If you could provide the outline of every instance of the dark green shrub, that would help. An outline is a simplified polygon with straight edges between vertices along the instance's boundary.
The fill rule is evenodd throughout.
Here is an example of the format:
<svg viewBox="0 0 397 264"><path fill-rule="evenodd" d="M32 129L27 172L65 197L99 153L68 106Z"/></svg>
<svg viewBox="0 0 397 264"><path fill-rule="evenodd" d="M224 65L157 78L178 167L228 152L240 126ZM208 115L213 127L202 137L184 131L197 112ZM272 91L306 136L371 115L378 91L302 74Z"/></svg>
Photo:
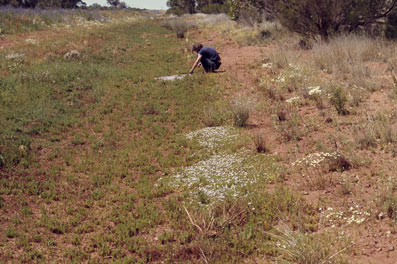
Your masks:
<svg viewBox="0 0 397 264"><path fill-rule="evenodd" d="M341 87L337 87L337 88L333 90L331 96L330 100L332 105L334 106L337 111L339 115L345 115L349 113L347 109L345 107L346 102L347 104L348 99L346 94L343 88Z"/></svg>
<svg viewBox="0 0 397 264"><path fill-rule="evenodd" d="M13 230L15 229L9 228L11 229L6 229L5 232L5 236L6 234L7 238L15 238L17 235L17 231Z"/></svg>
<svg viewBox="0 0 397 264"><path fill-rule="evenodd" d="M393 11L388 17L386 24L385 34L386 38L391 39L396 39L397 37L397 11Z"/></svg>

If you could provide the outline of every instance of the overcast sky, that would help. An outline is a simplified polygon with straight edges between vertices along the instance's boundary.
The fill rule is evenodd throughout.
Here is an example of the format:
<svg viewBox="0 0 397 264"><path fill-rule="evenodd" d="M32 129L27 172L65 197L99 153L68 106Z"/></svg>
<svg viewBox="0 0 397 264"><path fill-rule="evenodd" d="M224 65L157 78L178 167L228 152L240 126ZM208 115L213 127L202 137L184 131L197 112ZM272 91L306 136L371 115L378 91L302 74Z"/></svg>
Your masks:
<svg viewBox="0 0 397 264"><path fill-rule="evenodd" d="M167 0L121 0L121 1L126 3L129 7L143 8L150 9L158 9L156 10L163 9L167 9L167 8L166 4ZM97 3L101 5L106 5L106 0L82 0L88 5L90 5L94 3Z"/></svg>

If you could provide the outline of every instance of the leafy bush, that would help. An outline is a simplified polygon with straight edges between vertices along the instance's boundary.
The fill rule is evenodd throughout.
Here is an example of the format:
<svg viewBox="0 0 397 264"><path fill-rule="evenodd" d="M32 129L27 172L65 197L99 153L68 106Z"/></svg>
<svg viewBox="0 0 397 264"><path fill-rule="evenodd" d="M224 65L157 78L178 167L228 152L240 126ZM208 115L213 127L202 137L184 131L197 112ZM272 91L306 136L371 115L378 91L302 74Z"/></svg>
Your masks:
<svg viewBox="0 0 397 264"><path fill-rule="evenodd" d="M349 113L349 111L345 108L345 104L346 104L348 100L345 90L341 87L339 86L332 91L330 101L337 111L338 114L341 115L345 115Z"/></svg>
<svg viewBox="0 0 397 264"><path fill-rule="evenodd" d="M395 10L388 16L386 24L385 33L385 37L389 39L396 39L397 37L397 10Z"/></svg>
<svg viewBox="0 0 397 264"><path fill-rule="evenodd" d="M227 13L228 13L229 7L227 4L223 4L213 3L214 4L209 4L205 6L202 7L201 10L202 13L212 14Z"/></svg>
<svg viewBox="0 0 397 264"><path fill-rule="evenodd" d="M18 234L19 233L15 230L11 228L5 230L5 234L7 238L15 238Z"/></svg>
<svg viewBox="0 0 397 264"><path fill-rule="evenodd" d="M339 0L325 0L321 1L311 0L291 0L287 1L279 0L248 0L251 4L261 10L267 11L273 14L279 19L282 24L292 31L300 34L308 38L317 38L319 35L323 41L328 41L329 37L336 33L339 33L344 31L349 32L356 30L361 26L365 26L379 22L379 18L385 18L394 7L397 1L381 0L375 2L371 1Z"/></svg>

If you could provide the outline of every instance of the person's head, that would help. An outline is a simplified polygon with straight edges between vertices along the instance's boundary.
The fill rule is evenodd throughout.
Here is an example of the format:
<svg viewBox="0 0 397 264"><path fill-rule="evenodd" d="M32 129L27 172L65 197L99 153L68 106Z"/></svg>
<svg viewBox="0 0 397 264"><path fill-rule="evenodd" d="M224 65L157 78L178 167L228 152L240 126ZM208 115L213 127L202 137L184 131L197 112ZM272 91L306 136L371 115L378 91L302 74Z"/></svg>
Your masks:
<svg viewBox="0 0 397 264"><path fill-rule="evenodd" d="M192 52L194 52L198 53L203 47L204 46L200 43L196 43L194 44L193 44L192 48Z"/></svg>

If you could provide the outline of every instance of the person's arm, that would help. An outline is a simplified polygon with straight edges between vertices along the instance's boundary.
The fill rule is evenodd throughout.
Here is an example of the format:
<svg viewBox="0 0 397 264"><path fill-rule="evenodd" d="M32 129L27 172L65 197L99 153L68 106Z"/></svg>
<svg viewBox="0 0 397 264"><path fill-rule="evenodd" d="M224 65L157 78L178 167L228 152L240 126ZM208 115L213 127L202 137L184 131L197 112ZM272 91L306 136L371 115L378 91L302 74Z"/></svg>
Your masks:
<svg viewBox="0 0 397 264"><path fill-rule="evenodd" d="M194 70L198 65L199 64L202 57L201 53L200 55L199 53L198 56L192 67L192 68L189 73L192 74L193 74Z"/></svg>

